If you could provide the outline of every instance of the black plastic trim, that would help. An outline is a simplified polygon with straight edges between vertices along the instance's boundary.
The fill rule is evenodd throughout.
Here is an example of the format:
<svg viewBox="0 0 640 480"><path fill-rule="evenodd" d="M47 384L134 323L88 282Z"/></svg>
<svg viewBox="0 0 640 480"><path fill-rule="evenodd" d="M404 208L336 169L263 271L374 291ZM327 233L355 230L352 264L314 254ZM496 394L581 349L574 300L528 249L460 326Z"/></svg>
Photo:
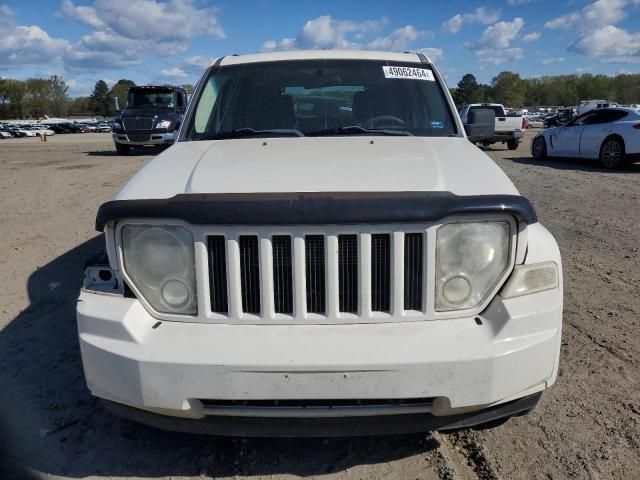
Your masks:
<svg viewBox="0 0 640 480"><path fill-rule="evenodd" d="M177 219L196 225L312 225L390 223L414 223L435 221L451 215L501 213L512 215L529 224L537 222L536 213L530 201L524 197L516 195L489 195L459 196L449 192L321 192L312 193L180 194L168 199L134 200L117 200L108 202L100 206L96 220L96 230L102 231L108 222L121 219L150 218Z"/></svg>
<svg viewBox="0 0 640 480"><path fill-rule="evenodd" d="M455 429L477 426L516 415L523 415L534 409L541 397L542 391L507 403L472 412L446 416L437 416L430 414L409 414L391 415L312 418L304 417L258 417L208 416L202 419L192 419L163 415L104 400L105 407L113 414L141 423L165 430L211 435L259 437L317 437L360 436L402 434Z"/></svg>

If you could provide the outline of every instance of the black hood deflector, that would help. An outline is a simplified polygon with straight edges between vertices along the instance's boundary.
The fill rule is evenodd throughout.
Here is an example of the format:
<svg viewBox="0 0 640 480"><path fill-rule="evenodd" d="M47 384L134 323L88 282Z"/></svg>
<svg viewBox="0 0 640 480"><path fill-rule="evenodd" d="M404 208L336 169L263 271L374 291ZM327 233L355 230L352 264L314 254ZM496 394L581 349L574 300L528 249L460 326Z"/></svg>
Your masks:
<svg viewBox="0 0 640 480"><path fill-rule="evenodd" d="M529 199L516 195L492 195L460 196L447 192L314 192L310 193L231 193L209 194L182 194L166 199L116 200L105 203L99 208L96 220L96 229L101 232L108 222L123 219L150 218L175 219L196 225L250 225L254 226L354 224L409 223L432 222L453 215L502 213L511 215L528 224L537 222L535 210Z"/></svg>

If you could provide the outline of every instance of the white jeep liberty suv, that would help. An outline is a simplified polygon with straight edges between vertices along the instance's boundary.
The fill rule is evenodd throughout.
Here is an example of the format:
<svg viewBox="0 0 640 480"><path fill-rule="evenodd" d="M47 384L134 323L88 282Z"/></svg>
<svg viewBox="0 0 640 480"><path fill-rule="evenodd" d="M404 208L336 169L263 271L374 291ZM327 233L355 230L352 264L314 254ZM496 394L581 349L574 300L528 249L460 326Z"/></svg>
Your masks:
<svg viewBox="0 0 640 480"><path fill-rule="evenodd" d="M554 383L558 369L562 316L562 275L559 249L553 237L537 220L534 209L493 161L468 141L445 84L432 62L422 54L348 51L305 51L219 57L199 82L174 146L159 155L130 180L114 200L100 206L95 227L105 235L106 255L88 266L76 311L85 377L91 392L116 413L161 428L222 435L291 436L371 435L456 428L497 422L533 410L544 390Z"/></svg>

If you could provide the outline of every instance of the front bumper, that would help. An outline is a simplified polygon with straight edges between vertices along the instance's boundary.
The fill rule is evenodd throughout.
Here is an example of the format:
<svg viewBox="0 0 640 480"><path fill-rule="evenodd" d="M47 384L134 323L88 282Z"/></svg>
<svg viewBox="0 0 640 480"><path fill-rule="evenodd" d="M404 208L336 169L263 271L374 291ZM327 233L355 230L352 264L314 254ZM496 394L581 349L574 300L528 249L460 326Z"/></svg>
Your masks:
<svg viewBox="0 0 640 480"><path fill-rule="evenodd" d="M159 414L160 424L165 425L171 417L205 420L204 424L217 424L206 405L207 400L244 401L330 399L430 399L431 404L415 427L420 430L433 420L436 428L455 428L459 419L451 417L451 422L432 419L493 408L542 391L554 382L558 369L562 307L561 289L506 300L496 297L481 316L435 321L337 325L245 325L159 322L149 314L136 299L82 292L77 307L81 351L86 380L93 394L109 401ZM230 434L233 415L251 419L238 424L247 426L250 435L252 422L260 426L260 414L240 409L223 419L220 433ZM332 426L338 417L358 416L345 411L328 409L316 415ZM394 415L376 414L373 418L410 417L393 410ZM309 420L309 410L299 415L286 415Z"/></svg>
<svg viewBox="0 0 640 480"><path fill-rule="evenodd" d="M378 416L326 418L271 418L220 416L209 416L203 419L196 419L173 417L143 410L104 400L104 405L110 412L122 417L161 429L188 433L229 436L270 437L320 437L385 435L415 433L438 430L447 430L477 426L508 417L526 414L536 406L543 393L539 392L515 400L477 411L446 416L437 416L430 414L417 414Z"/></svg>
<svg viewBox="0 0 640 480"><path fill-rule="evenodd" d="M126 132L119 133L113 133L112 136L114 143L124 144L134 146L159 145L170 145L175 142L176 132L160 133L151 132L147 134L133 133L130 135ZM144 139L139 137L144 136Z"/></svg>

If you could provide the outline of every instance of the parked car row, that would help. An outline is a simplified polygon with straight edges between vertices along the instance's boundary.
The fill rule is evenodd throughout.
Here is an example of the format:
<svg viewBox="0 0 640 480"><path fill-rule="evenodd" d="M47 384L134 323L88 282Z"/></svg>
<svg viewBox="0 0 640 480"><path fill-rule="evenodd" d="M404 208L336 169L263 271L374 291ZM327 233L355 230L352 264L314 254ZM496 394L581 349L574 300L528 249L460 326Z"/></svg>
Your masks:
<svg viewBox="0 0 640 480"><path fill-rule="evenodd" d="M43 135L48 136L55 135L56 132L47 126L35 124L36 125L28 124L0 124L0 139L11 138L30 137L34 137L38 135Z"/></svg>
<svg viewBox="0 0 640 480"><path fill-rule="evenodd" d="M0 123L0 139L10 138L33 137L37 136L38 134L42 135L51 136L57 134L84 133L90 133L94 132L103 133L112 133L112 126L106 122L89 122L85 123L69 122L63 122L52 124L26 123L22 124L10 123Z"/></svg>

